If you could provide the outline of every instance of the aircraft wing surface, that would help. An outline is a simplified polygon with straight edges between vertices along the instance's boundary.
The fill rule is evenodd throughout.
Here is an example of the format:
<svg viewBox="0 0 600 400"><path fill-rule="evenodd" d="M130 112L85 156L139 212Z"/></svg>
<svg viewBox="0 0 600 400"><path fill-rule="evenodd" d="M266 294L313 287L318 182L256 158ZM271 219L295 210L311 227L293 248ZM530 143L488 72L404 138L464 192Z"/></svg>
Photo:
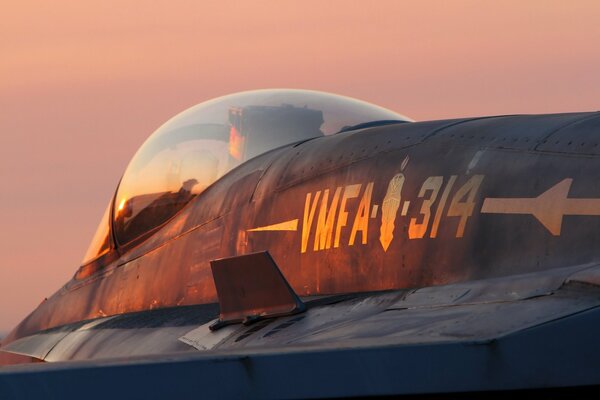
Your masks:
<svg viewBox="0 0 600 400"><path fill-rule="evenodd" d="M0 396L18 394L37 395L60 394L60 398L69 398L96 381L111 382L126 390L155 397L166 383L174 389L173 395L187 395L201 391L207 396L287 398L302 398L486 391L594 385L600 375L600 361L591 356L600 352L600 266L591 264L520 275L409 290L329 296L305 300L308 310L301 314L262 320L250 325L230 325L216 331L208 329L219 313L216 305L182 307L115 316L61 327L17 340L2 350L33 356L45 361L77 360L81 361L8 367L0 371ZM90 397L109 395L109 388L101 388ZM44 385L30 385L43 377ZM60 383L68 378L70 385Z"/></svg>

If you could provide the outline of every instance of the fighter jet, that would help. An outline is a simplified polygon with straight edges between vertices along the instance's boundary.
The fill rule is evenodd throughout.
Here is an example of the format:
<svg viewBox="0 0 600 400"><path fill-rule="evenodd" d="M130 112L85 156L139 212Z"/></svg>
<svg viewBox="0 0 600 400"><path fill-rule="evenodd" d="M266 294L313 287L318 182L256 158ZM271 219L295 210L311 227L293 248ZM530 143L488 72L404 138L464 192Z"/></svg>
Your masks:
<svg viewBox="0 0 600 400"><path fill-rule="evenodd" d="M0 344L0 397L81 398L172 398L190 396L209 398L325 398L428 395L445 396L521 391L546 395L598 392L600 364L600 112L537 115L513 115L416 122L395 112L351 98L316 91L276 89L243 92L204 102L174 117L155 131L135 154L118 185L83 260L72 279L28 315Z"/></svg>

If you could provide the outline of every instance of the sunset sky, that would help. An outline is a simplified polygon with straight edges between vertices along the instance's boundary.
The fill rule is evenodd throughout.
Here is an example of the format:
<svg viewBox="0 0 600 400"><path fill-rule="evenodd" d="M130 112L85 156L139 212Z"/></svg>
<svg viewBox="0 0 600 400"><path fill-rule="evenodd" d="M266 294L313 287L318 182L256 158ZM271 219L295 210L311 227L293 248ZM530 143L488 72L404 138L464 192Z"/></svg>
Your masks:
<svg viewBox="0 0 600 400"><path fill-rule="evenodd" d="M0 17L0 222L0 331L8 331L45 297L59 289L76 271L108 201L133 153L152 131L175 114L195 104L217 96L249 89L281 87L314 89L342 94L373 102L419 120L501 114L600 110L600 1L246 1L29 1L3 0Z"/></svg>

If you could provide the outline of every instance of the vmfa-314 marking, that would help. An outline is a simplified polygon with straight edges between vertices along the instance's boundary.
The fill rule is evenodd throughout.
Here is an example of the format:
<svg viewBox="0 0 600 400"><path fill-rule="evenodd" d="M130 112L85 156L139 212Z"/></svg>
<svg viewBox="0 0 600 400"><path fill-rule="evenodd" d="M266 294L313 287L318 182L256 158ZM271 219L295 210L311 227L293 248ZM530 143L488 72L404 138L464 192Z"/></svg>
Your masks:
<svg viewBox="0 0 600 400"><path fill-rule="evenodd" d="M380 234L378 238L383 250L387 251L394 237L396 221L398 217L409 217L407 237L411 239L435 238L443 216L448 217L457 217L459 222L455 237L462 238L469 218L474 210L476 200L484 175L465 177L466 183L452 191L459 176L453 175L448 177L438 176L427 177L421 186L417 199L411 200L402 198L402 189L406 178L402 172L393 176L388 184L386 194L379 204L374 202L373 195L374 181L364 183L354 183L332 189L325 189L307 193L305 199L303 216L301 220L301 253L311 250L317 251L346 246L352 246L356 243L368 244L370 219L379 220ZM249 229L250 232L267 231L297 231L300 218L271 225ZM342 234L347 228L350 232L347 240L342 240ZM410 214L411 204L416 205L417 212ZM449 198L450 202L446 209Z"/></svg>

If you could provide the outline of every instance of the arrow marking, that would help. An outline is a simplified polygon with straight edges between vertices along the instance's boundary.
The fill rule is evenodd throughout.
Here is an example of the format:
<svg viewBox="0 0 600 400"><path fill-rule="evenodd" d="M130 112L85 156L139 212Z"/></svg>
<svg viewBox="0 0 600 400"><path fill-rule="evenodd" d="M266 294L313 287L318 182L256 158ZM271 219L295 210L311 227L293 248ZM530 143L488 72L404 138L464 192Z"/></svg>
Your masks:
<svg viewBox="0 0 600 400"><path fill-rule="evenodd" d="M529 214L534 216L552 235L559 236L561 231L563 216L567 215L590 216L600 216L600 199L588 198L568 198L568 193L572 183L573 179L567 178L552 187L542 194L535 198L486 198L482 206L481 213L500 214Z"/></svg>
<svg viewBox="0 0 600 400"><path fill-rule="evenodd" d="M286 221L279 223L271 225L249 229L248 230L249 232L260 231L297 231L298 225L298 219L293 219L295 220Z"/></svg>

